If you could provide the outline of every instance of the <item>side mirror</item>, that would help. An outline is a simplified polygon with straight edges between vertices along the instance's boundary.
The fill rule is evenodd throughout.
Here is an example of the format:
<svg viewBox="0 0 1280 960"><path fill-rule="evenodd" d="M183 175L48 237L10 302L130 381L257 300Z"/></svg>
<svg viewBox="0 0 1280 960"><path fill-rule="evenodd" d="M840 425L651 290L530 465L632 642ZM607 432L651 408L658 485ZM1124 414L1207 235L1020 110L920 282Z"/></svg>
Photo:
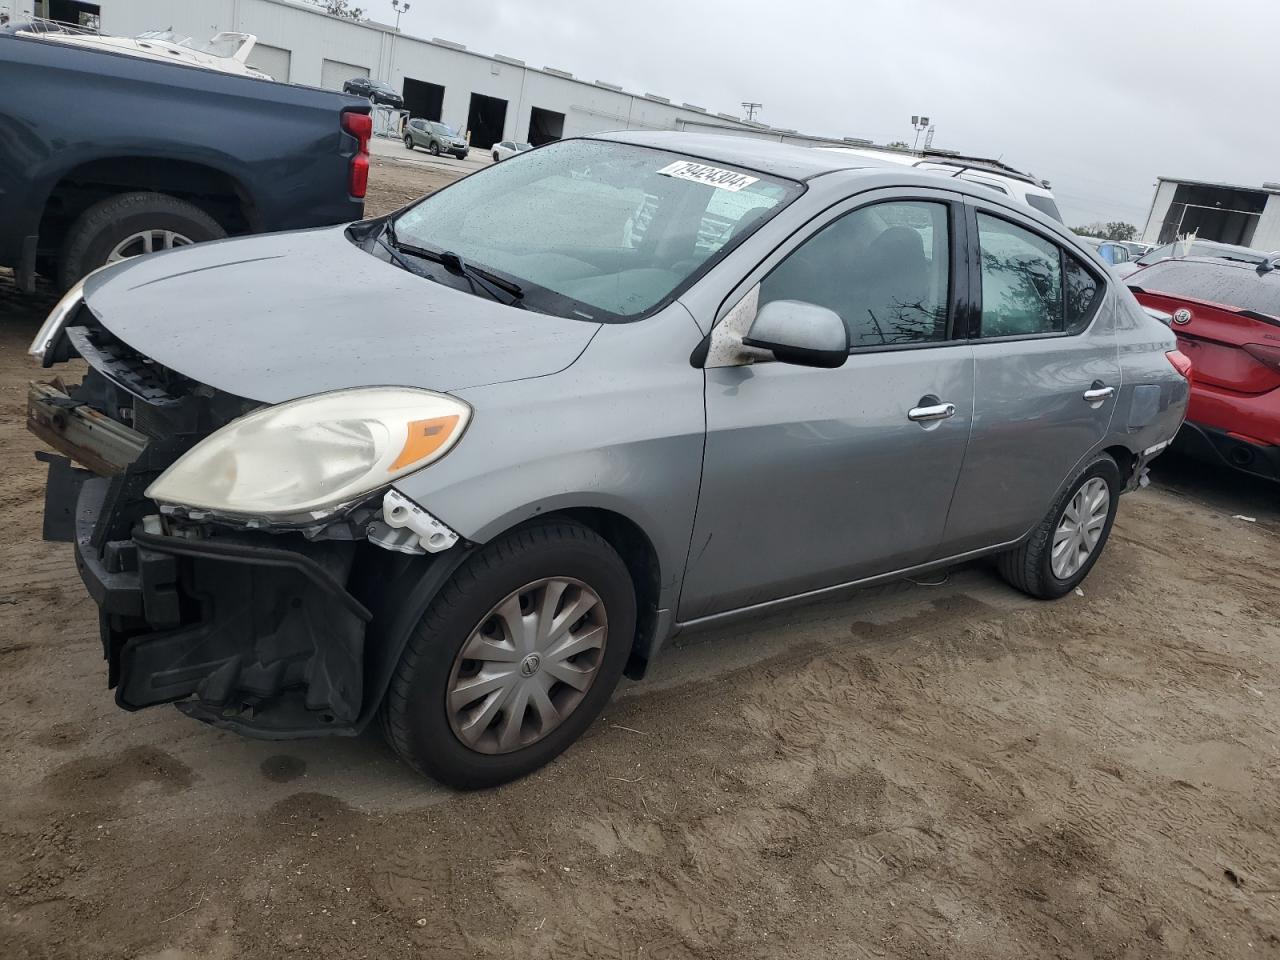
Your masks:
<svg viewBox="0 0 1280 960"><path fill-rule="evenodd" d="M830 309L795 300L777 300L760 307L749 331L742 341L745 346L769 350L778 361L797 365L824 368L839 368L847 360L849 348L847 328L840 316Z"/></svg>

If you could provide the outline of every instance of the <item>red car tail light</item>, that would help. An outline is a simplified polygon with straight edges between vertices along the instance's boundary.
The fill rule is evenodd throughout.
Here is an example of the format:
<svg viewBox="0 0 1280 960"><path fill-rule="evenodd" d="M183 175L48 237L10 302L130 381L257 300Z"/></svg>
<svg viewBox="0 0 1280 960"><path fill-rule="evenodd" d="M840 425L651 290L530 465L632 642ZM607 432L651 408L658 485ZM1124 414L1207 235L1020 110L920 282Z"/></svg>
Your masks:
<svg viewBox="0 0 1280 960"><path fill-rule="evenodd" d="M1280 371L1280 346L1260 344L1245 344L1242 349L1255 359L1273 370Z"/></svg>
<svg viewBox="0 0 1280 960"><path fill-rule="evenodd" d="M1178 373L1190 382L1192 379L1192 362L1190 358L1179 350L1166 351L1166 356L1170 363Z"/></svg>
<svg viewBox="0 0 1280 960"><path fill-rule="evenodd" d="M358 198L362 198L366 195L369 169L369 157L368 148L373 126L370 114L353 111L346 111L341 114L342 129L357 140L357 151L350 164L349 173L349 195Z"/></svg>

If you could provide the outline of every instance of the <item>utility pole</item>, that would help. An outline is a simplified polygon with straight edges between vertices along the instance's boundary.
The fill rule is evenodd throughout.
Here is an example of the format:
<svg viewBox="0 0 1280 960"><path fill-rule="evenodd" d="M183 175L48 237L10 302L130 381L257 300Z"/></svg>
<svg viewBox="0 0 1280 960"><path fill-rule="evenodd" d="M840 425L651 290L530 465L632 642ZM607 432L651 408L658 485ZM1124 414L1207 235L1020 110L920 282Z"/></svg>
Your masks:
<svg viewBox="0 0 1280 960"><path fill-rule="evenodd" d="M758 102L742 102L742 106L746 112L747 116L746 118L749 122L754 121L756 112L762 109L763 104Z"/></svg>
<svg viewBox="0 0 1280 960"><path fill-rule="evenodd" d="M920 135L930 124L930 118L926 116L912 115L911 122L915 132L915 138L913 144L913 152L917 150L919 142Z"/></svg>

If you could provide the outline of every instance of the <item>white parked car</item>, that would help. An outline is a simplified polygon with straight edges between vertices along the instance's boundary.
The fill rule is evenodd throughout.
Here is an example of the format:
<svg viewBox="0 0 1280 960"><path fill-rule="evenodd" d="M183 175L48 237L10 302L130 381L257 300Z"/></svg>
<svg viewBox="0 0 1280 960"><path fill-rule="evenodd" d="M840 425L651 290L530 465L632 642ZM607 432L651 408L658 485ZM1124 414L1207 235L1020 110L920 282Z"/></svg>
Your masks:
<svg viewBox="0 0 1280 960"><path fill-rule="evenodd" d="M495 163L521 152L527 151L532 149L532 145L528 143L511 141L504 141L495 144L492 148L492 156Z"/></svg>
<svg viewBox="0 0 1280 960"><path fill-rule="evenodd" d="M905 151L850 147L820 147L819 149L851 154L914 167L984 186L997 193L1011 197L1060 222L1064 222L1047 182L994 161L943 154L918 154Z"/></svg>

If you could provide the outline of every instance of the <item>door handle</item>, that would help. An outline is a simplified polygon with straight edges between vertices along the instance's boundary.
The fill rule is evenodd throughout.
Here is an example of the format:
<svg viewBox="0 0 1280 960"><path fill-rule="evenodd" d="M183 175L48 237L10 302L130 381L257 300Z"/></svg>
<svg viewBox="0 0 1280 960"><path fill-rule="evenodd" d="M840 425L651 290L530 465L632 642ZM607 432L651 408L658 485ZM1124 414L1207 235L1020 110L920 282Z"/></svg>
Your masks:
<svg viewBox="0 0 1280 960"><path fill-rule="evenodd" d="M1102 401L1112 396L1115 391L1115 387L1105 386L1091 387L1083 393L1083 399L1090 403Z"/></svg>
<svg viewBox="0 0 1280 960"><path fill-rule="evenodd" d="M957 409L954 403L945 402L924 406L919 406L912 408L908 411L908 419L915 422L927 422L944 420L956 415Z"/></svg>

